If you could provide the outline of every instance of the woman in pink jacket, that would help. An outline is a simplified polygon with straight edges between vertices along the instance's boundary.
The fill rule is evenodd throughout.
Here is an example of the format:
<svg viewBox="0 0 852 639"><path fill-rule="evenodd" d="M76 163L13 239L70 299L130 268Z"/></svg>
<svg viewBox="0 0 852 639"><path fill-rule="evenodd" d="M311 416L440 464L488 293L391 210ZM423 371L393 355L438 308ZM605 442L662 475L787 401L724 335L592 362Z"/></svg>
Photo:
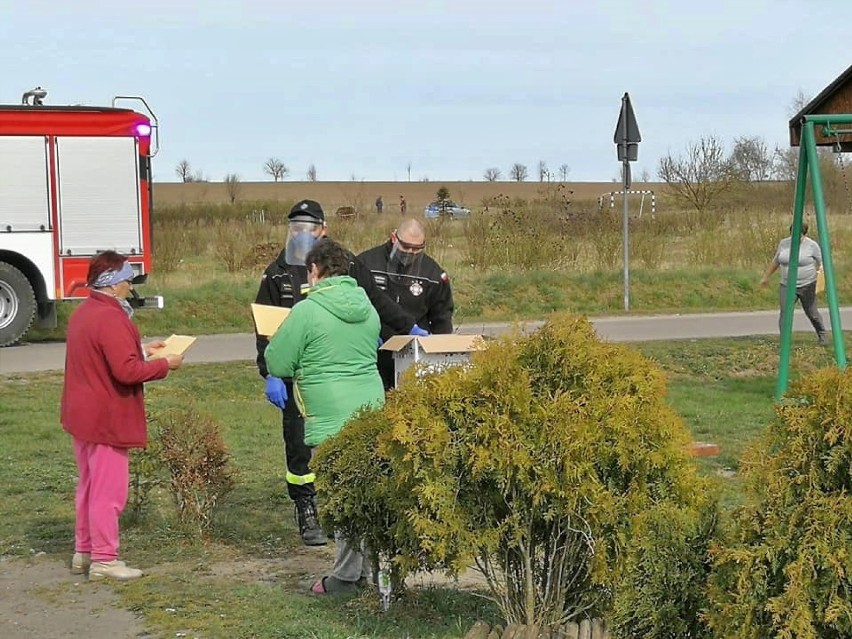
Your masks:
<svg viewBox="0 0 852 639"><path fill-rule="evenodd" d="M131 318L133 311L127 299L131 292L134 274L125 257L113 251L106 251L92 258L86 280L92 294L71 314L68 326L64 385L61 403L61 424L72 437L79 477L76 492L75 550L70 570L75 574L88 574L91 580L108 578L127 580L142 576L142 571L127 566L118 559L119 537L119 517L127 502L129 474L129 449L146 447L147 433L143 393L143 383L162 378L182 365L182 357L171 355L150 362L146 358L164 345L161 341L142 345L140 335Z"/></svg>

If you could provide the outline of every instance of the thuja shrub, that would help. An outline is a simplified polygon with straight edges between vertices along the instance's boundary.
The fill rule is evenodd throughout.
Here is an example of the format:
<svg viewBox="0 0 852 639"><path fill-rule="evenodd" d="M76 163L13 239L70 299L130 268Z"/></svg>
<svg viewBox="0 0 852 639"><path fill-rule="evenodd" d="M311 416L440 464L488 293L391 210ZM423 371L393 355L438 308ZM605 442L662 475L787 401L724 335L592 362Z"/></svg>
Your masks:
<svg viewBox="0 0 852 639"><path fill-rule="evenodd" d="M717 538L717 512L715 502L707 501L697 509L692 510L666 504L656 505L638 517L632 533L628 551L624 578L616 592L610 627L613 638L632 639L638 637L646 639L710 639L713 635L706 620L709 604L707 585L711 570L710 547Z"/></svg>
<svg viewBox="0 0 852 639"><path fill-rule="evenodd" d="M339 435L320 446L312 463L322 471L317 474L317 487L322 497L321 520L328 533L335 529L351 539L364 540L372 551L373 568L377 569L380 562L385 569L389 569L394 593L399 595L404 588L403 578L410 572L419 569L442 569L445 565L432 559L428 553L421 550L418 535L409 524L406 514L416 508L416 496L410 482L404 485L393 469L386 451L376 446L379 441L386 441L393 427L385 413L379 410L363 410L344 427L345 435Z"/></svg>
<svg viewBox="0 0 852 639"><path fill-rule="evenodd" d="M752 499L736 513L730 542L716 548L710 595L715 605L710 623L720 636L747 639L770 637L806 639L838 639L852 636L852 372L832 368L818 371L792 385L786 397L777 405L775 419L757 443L746 454L741 464Z"/></svg>
<svg viewBox="0 0 852 639"><path fill-rule="evenodd" d="M230 462L230 456L221 434L221 427L213 417L198 411L192 407L165 409L156 416L158 437L157 446L170 478L169 486L177 511L178 520L185 528L197 532L205 532L210 528L215 510L222 498L234 488L235 474Z"/></svg>
<svg viewBox="0 0 852 639"><path fill-rule="evenodd" d="M493 596L509 622L550 625L609 610L625 571L625 558L639 516L657 504L690 511L703 503L704 487L686 453L688 432L666 402L664 375L636 351L600 341L587 321L565 314L554 316L535 335L508 335L474 355L470 364L414 379L412 371L380 410L362 413L319 450L320 488L327 496L322 519L327 526L361 538L396 567L400 579L413 568L441 569L453 574L475 561L486 577Z"/></svg>

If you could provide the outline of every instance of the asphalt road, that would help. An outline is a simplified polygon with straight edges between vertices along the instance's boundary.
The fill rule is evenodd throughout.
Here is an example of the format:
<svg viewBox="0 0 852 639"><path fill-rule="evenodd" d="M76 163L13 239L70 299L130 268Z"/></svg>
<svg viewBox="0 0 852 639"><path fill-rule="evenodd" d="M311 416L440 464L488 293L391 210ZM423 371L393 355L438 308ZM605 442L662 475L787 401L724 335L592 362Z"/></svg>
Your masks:
<svg viewBox="0 0 852 639"><path fill-rule="evenodd" d="M600 317L591 319L599 335L604 339L615 342L693 339L758 335L777 335L778 311L773 311L646 316L634 317ZM0 376L16 373L60 370L64 367L65 345L60 342L48 343L27 343L0 349ZM186 355L186 363L196 363L252 360L256 357L254 334L242 333L201 336ZM498 335L511 327L510 323L469 323L458 326L457 332L467 334ZM794 331L813 331L803 313L799 309L794 316ZM842 307L840 311L842 326L852 326L852 307ZM542 322L523 322L524 330L536 330ZM825 322L829 323L828 309L821 309Z"/></svg>

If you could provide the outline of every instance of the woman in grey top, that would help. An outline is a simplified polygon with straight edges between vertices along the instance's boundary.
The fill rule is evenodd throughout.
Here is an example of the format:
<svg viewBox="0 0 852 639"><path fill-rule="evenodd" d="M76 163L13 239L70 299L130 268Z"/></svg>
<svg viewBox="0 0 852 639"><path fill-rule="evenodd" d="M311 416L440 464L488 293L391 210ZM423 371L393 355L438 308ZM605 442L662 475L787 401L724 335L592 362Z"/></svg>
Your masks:
<svg viewBox="0 0 852 639"><path fill-rule="evenodd" d="M818 342L821 346L827 344L825 328L816 301L816 292L817 274L822 266L822 258L819 244L807 236L808 226L804 221L802 225L796 284L796 296L809 320L817 333ZM790 262L791 236L781 240L771 263L761 281L762 286L767 286L770 276L781 267L779 294L780 309L779 330L783 327L788 271Z"/></svg>

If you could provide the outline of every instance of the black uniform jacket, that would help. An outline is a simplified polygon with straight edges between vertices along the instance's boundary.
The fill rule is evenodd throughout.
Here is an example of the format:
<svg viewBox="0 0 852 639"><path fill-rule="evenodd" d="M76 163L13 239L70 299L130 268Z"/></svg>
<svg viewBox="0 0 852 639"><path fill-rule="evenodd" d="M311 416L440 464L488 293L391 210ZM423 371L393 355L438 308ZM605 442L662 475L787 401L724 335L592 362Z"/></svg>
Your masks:
<svg viewBox="0 0 852 639"><path fill-rule="evenodd" d="M388 273L388 265L392 244L388 242L361 253L358 257L370 271L377 286L387 293L389 297L411 315L420 327L434 334L448 334L453 332L452 318L454 306L450 282L446 273L432 258L425 254L421 256L417 274ZM403 332L398 331L382 317L382 329L381 336L383 340Z"/></svg>
<svg viewBox="0 0 852 639"><path fill-rule="evenodd" d="M305 297L309 288L307 280L307 267L287 264L283 249L276 260L269 265L263 274L255 302L266 305L291 308ZM349 273L365 291L378 314L383 326L387 325L393 328L395 334L408 334L415 322L412 316L396 303L377 286L369 270L360 259L350 253L350 262ZM266 377L268 373L264 354L269 341L267 337L256 335L257 364L260 375Z"/></svg>

